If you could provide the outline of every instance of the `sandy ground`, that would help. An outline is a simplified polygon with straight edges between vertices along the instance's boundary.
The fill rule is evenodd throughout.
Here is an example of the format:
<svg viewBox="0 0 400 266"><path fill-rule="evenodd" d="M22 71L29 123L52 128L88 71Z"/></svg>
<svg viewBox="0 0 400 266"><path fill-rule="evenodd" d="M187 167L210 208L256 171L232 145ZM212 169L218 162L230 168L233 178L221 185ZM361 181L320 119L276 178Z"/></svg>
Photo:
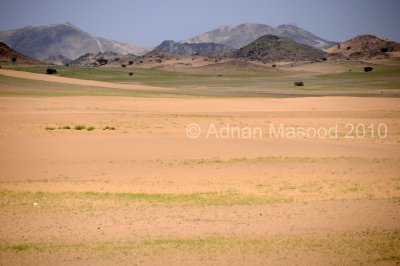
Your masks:
<svg viewBox="0 0 400 266"><path fill-rule="evenodd" d="M276 99L183 99L104 97L63 97L55 98L1 97L0 102L0 223L0 262L4 265L73 264L77 265L146 264L257 264L396 264L400 257L400 99L339 97ZM330 127L338 123L339 135L338 139L307 139L269 138L266 130L261 138L250 139L206 137L206 132L210 125L267 128L269 123L300 127ZM361 138L344 139L347 124L386 124L389 133L385 139L368 134ZM201 131L199 138L187 138L186 126L193 123L199 124ZM94 126L94 131L74 130L75 125ZM102 130L107 126L113 126L116 130Z"/></svg>

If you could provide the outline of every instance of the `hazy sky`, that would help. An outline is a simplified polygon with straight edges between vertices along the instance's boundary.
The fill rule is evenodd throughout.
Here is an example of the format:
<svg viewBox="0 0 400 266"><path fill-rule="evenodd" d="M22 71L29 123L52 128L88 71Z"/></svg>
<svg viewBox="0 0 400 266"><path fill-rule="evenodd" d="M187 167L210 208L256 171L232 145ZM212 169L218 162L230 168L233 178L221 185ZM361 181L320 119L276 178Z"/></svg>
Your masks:
<svg viewBox="0 0 400 266"><path fill-rule="evenodd" d="M277 26L281 24L294 24L328 40L342 41L360 34L369 33L400 41L400 0L306 0L302 1L278 0L274 1L262 0L202 0L196 1L184 0L59 0L0 0L0 30L13 29L30 25L34 26L58 23L62 23L68 21L88 32L97 36L145 46L154 46L167 39L182 40L205 32L223 25L238 24L246 22L254 22Z"/></svg>

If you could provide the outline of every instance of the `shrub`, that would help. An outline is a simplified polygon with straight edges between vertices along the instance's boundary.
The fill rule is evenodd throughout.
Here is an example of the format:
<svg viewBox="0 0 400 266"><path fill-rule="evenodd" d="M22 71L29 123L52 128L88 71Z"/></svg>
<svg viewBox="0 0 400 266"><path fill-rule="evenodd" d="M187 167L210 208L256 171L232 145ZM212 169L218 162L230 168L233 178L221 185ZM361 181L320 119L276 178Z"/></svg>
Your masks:
<svg viewBox="0 0 400 266"><path fill-rule="evenodd" d="M112 126L107 126L102 129L104 130L115 130L116 128Z"/></svg>
<svg viewBox="0 0 400 266"><path fill-rule="evenodd" d="M14 55L11 60L13 63L17 61L17 59Z"/></svg>
<svg viewBox="0 0 400 266"><path fill-rule="evenodd" d="M62 129L65 129L68 130L72 128L69 126L63 126Z"/></svg>
<svg viewBox="0 0 400 266"><path fill-rule="evenodd" d="M373 70L373 67L364 67L364 71L367 72L369 72Z"/></svg>
<svg viewBox="0 0 400 266"><path fill-rule="evenodd" d="M131 65L133 64L133 61L129 61L128 64Z"/></svg>
<svg viewBox="0 0 400 266"><path fill-rule="evenodd" d="M103 58L99 58L101 59L97 59L97 61L99 64L100 65L106 65L108 62L108 60Z"/></svg>
<svg viewBox="0 0 400 266"><path fill-rule="evenodd" d="M380 51L384 53L388 52L388 48L381 48Z"/></svg>
<svg viewBox="0 0 400 266"><path fill-rule="evenodd" d="M47 68L46 73L49 74L57 74L57 70L52 68Z"/></svg>
<svg viewBox="0 0 400 266"><path fill-rule="evenodd" d="M87 131L91 131L95 130L95 127L93 126L91 126L87 128Z"/></svg>
<svg viewBox="0 0 400 266"><path fill-rule="evenodd" d="M135 73L131 72L130 71L129 76L133 76L134 74Z"/></svg>
<svg viewBox="0 0 400 266"><path fill-rule="evenodd" d="M122 67L126 67L126 65L125 64L121 64Z"/></svg>
<svg viewBox="0 0 400 266"><path fill-rule="evenodd" d="M293 85L298 86L304 86L304 82L300 81L297 81L293 83L295 84Z"/></svg>
<svg viewBox="0 0 400 266"><path fill-rule="evenodd" d="M276 64L273 64L272 67L276 67Z"/></svg>
<svg viewBox="0 0 400 266"><path fill-rule="evenodd" d="M47 127L44 129L49 130L55 130L55 128L53 127Z"/></svg>
<svg viewBox="0 0 400 266"><path fill-rule="evenodd" d="M77 125L73 128L76 130L82 130L86 128L86 126L84 125Z"/></svg>

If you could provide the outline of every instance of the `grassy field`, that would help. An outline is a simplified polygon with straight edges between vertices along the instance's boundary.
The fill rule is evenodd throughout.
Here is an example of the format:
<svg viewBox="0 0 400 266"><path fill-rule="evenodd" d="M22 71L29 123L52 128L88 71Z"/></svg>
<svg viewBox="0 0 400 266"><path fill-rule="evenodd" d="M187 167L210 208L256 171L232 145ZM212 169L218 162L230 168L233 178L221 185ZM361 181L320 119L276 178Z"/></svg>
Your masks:
<svg viewBox="0 0 400 266"><path fill-rule="evenodd" d="M314 65L321 64L321 68L336 67L335 71L326 70L322 72L309 71L302 66L273 68L269 67L257 68L253 70L231 67L223 68L201 67L184 70L180 70L132 68L84 68L57 66L58 76L82 79L122 83L135 83L156 86L177 88L179 90L164 93L173 96L179 95L187 96L238 97L288 97L311 96L335 96L339 95L350 96L400 97L400 65L368 64L375 67L374 71L367 73L363 72L363 67L366 63L340 61L309 64ZM107 90L75 88L82 95L109 95L138 96L138 94L114 90L114 92ZM47 67L39 67L9 66L13 69L37 73L45 73ZM68 92L60 88L60 90L53 89L51 93L64 94L76 94L75 90ZM158 96L159 93L149 92L140 92L139 96ZM305 83L304 87L294 87L294 82L299 80ZM11 82L5 78L0 76L1 83ZM11 92L5 92L3 88L0 93L4 95ZM135 74L129 77L130 72ZM25 95L30 93L26 91Z"/></svg>

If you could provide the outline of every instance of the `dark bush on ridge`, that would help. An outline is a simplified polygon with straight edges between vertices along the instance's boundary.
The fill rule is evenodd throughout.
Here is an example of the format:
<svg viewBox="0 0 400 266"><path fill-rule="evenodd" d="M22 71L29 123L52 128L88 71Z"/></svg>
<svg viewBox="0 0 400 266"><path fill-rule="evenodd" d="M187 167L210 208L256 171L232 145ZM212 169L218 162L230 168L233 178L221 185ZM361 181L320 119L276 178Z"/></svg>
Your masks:
<svg viewBox="0 0 400 266"><path fill-rule="evenodd" d="M295 84L293 85L298 86L304 86L304 83L301 81L297 81L293 83Z"/></svg>

